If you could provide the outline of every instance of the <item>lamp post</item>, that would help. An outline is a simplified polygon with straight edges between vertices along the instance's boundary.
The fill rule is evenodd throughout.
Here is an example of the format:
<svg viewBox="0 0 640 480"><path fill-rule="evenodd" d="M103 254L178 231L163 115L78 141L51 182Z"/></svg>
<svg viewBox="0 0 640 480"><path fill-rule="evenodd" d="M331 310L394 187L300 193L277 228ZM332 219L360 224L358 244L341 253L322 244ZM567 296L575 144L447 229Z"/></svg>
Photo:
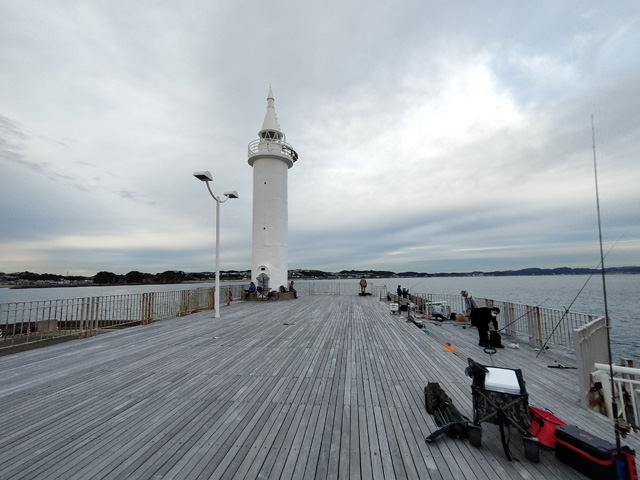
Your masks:
<svg viewBox="0 0 640 480"><path fill-rule="evenodd" d="M216 257L215 261L216 265L216 273L214 299L215 305L215 313L214 318L219 318L220 316L219 310L220 306L220 281L219 258L219 238L220 234L219 221L220 213L219 215L220 204L225 202L230 198L238 198L238 194L236 191L226 192L222 194L226 197L222 199L216 196L212 191L209 184L213 179L211 174L208 170L201 172L195 172L193 175L200 180L206 183L207 188L211 196L216 202Z"/></svg>

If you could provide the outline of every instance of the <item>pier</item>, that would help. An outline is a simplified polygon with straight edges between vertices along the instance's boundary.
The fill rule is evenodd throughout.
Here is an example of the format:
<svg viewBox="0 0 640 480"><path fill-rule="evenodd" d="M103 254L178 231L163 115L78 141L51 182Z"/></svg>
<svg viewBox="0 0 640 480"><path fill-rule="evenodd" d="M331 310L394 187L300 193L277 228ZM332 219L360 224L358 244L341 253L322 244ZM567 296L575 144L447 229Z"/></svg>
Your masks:
<svg viewBox="0 0 640 480"><path fill-rule="evenodd" d="M0 479L254 479L258 478L307 479L556 479L587 478L555 459L553 450L541 446L538 464L525 459L520 433L511 428L510 449L516 460L508 461L503 450L498 426L483 423L481 448L444 435L428 445L424 438L438 428L424 406L424 386L438 381L462 413L472 419L471 379L464 374L468 357L482 364L521 369L529 396L529 404L548 409L566 422L614 442L613 422L598 413L580 407L576 370L548 366L575 366L575 359L552 348L537 356L533 347L520 343L518 349L505 348L490 356L477 346L477 331L460 323L424 321L427 334L404 317L391 314L388 303L376 297L321 295L283 302L234 301L221 309L221 319L206 311L0 357L0 396L3 408L0 418ZM640 444L637 435L621 440L638 451ZM453 344L453 353L443 346L446 341Z"/></svg>

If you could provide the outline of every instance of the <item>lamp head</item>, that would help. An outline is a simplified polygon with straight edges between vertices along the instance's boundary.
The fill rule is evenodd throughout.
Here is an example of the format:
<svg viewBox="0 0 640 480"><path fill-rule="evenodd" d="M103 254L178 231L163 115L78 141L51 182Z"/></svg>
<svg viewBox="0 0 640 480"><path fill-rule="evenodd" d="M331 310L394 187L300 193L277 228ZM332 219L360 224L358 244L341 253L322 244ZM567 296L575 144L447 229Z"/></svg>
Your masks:
<svg viewBox="0 0 640 480"><path fill-rule="evenodd" d="M224 195L229 198L239 198L237 191L233 190L235 191L228 192L224 192Z"/></svg>
<svg viewBox="0 0 640 480"><path fill-rule="evenodd" d="M208 171L203 171L201 172L194 172L193 176L199 179L199 180L207 182L208 181L212 181L213 179L211 173Z"/></svg>

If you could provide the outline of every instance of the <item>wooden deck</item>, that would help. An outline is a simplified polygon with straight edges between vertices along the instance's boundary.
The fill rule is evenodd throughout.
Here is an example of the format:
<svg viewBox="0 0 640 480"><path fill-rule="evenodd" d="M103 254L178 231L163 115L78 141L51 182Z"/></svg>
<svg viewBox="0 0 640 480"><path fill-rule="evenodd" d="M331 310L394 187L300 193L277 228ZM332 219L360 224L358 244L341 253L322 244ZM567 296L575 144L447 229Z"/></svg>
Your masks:
<svg viewBox="0 0 640 480"><path fill-rule="evenodd" d="M365 479L560 479L584 477L556 460L552 450L541 448L540 463L532 463L524 458L520 434L511 428L511 451L518 460L508 462L502 449L498 427L483 423L483 443L480 449L443 435L430 445L423 439L437 428L432 417L425 411L423 390L429 381L438 381L464 415L472 416L471 379L464 375L468 356L483 364L522 369L531 404L549 408L559 417L613 442L613 428L607 418L579 408L575 370L548 369L557 362L568 365L571 360L549 351L536 358L532 347L505 348L489 358L477 345L477 330L450 323L428 322L429 335L396 315L391 315L387 304L371 297L310 296L287 302L236 302L222 309L222 318L214 319L210 311L1 357L0 479L189 479L322 478ZM630 437L622 442L639 450L639 439ZM445 341L454 343L453 355L443 347Z"/></svg>

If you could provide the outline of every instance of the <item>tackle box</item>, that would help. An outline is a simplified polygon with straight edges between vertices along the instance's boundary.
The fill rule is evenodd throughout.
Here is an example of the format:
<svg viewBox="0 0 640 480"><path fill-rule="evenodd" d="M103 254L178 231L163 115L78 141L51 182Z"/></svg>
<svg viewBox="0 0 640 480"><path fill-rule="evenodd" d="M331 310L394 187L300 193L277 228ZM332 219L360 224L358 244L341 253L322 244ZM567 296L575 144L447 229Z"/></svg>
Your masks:
<svg viewBox="0 0 640 480"><path fill-rule="evenodd" d="M614 457L616 453L616 446L610 442L595 436L573 425L563 425L556 428L556 443L555 450L556 458L592 479L597 480L618 480Z"/></svg>

